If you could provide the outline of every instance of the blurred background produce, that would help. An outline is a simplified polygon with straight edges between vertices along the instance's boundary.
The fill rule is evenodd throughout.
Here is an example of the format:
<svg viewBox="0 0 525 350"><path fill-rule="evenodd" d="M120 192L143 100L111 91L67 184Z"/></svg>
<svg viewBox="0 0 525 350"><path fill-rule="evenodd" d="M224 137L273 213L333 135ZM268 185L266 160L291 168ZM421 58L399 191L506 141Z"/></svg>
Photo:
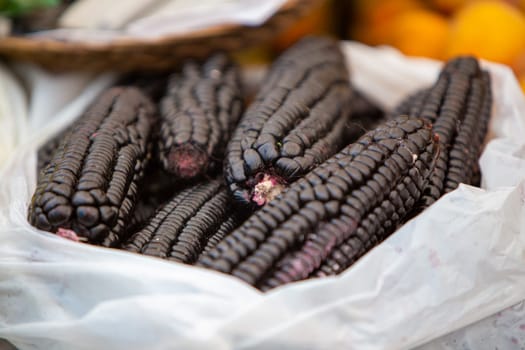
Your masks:
<svg viewBox="0 0 525 350"><path fill-rule="evenodd" d="M348 25L348 36L371 45L385 44L395 46L408 55L429 57L442 60L461 54L472 54L481 58L510 65L525 89L525 27L525 1L498 0L373 0L356 0L354 10L356 20Z"/></svg>
<svg viewBox="0 0 525 350"><path fill-rule="evenodd" d="M326 2L274 40L271 49L279 51L305 34L329 34L362 42L369 45L388 45L396 47L406 55L425 57L441 60L445 60L460 54L472 54L478 57L508 65L512 68L525 92L525 0L332 0Z"/></svg>

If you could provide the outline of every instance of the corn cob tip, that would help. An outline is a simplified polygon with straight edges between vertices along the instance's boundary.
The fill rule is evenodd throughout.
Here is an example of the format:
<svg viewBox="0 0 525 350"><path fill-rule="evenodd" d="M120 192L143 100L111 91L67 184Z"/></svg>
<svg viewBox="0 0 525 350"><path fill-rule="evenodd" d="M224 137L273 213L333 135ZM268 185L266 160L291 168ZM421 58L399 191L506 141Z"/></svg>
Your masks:
<svg viewBox="0 0 525 350"><path fill-rule="evenodd" d="M63 228L58 228L56 235L57 235L63 238L71 240L75 242L79 242L80 241L79 237L74 230Z"/></svg>
<svg viewBox="0 0 525 350"><path fill-rule="evenodd" d="M270 201L278 195L283 191L285 187L284 182L280 177L268 174L264 174L262 178L254 187L252 198L252 201L259 206L263 205Z"/></svg>
<svg viewBox="0 0 525 350"><path fill-rule="evenodd" d="M209 161L208 157L205 151L191 144L182 144L182 145L172 148L168 155L169 162L168 171L183 179L189 179L205 173L208 167Z"/></svg>

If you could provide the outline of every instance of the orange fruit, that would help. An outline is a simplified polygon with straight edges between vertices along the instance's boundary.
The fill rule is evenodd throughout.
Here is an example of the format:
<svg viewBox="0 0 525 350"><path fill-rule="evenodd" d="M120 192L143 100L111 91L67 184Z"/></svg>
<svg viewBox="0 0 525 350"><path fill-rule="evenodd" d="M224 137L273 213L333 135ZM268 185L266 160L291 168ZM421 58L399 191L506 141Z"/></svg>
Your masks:
<svg viewBox="0 0 525 350"><path fill-rule="evenodd" d="M393 21L391 29L391 44L399 49L407 55L431 57L437 59L442 59L447 43L449 29L448 22L444 17L437 13L427 10L419 9L421 10L413 10L405 12L397 16Z"/></svg>
<svg viewBox="0 0 525 350"><path fill-rule="evenodd" d="M439 10L444 12L451 13L458 9L466 4L469 0L430 0L430 4L435 8Z"/></svg>
<svg viewBox="0 0 525 350"><path fill-rule="evenodd" d="M511 67L513 70L519 82L521 87L525 94L525 52L524 50L513 63Z"/></svg>
<svg viewBox="0 0 525 350"><path fill-rule="evenodd" d="M356 13L354 15L355 21L352 36L356 39L371 45L384 44L391 44L391 29L393 20L400 14L413 9L417 9L422 7L421 3L415 0L357 0L355 6Z"/></svg>
<svg viewBox="0 0 525 350"><path fill-rule="evenodd" d="M519 8L523 2L523 0L501 0L501 1L506 3L515 7L517 7ZM474 0L470 0L472 1Z"/></svg>
<svg viewBox="0 0 525 350"><path fill-rule="evenodd" d="M522 76L523 74L525 77L525 50L523 50L512 63L511 67L518 76Z"/></svg>
<svg viewBox="0 0 525 350"><path fill-rule="evenodd" d="M304 36L311 34L327 34L331 28L329 24L331 15L329 6L330 2L324 2L321 6L317 6L278 36L273 40L273 44L276 51L283 51Z"/></svg>
<svg viewBox="0 0 525 350"><path fill-rule="evenodd" d="M516 8L504 2L498 1L479 1L470 4L460 10L454 18L452 23L447 51L447 57L463 54L470 54L493 61L510 64L518 57L525 47L525 16Z"/></svg>

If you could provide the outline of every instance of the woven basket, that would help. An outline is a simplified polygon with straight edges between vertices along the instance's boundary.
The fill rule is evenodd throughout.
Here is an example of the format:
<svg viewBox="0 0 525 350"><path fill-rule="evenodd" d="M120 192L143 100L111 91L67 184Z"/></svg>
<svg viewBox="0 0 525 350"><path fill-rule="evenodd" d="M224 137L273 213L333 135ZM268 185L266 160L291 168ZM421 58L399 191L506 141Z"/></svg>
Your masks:
<svg viewBox="0 0 525 350"><path fill-rule="evenodd" d="M36 63L48 69L56 71L73 70L81 70L100 71L107 70L130 71L143 69L154 70L161 70L171 68L183 59L189 57L202 58L217 50L232 51L259 44L273 37L317 5L321 4L325 0L288 0L273 16L260 26L256 27L237 25L226 25L216 26L183 35L176 35L153 40L133 40L127 39L117 40L110 43L92 43L64 42L51 39L35 39L24 37L8 37L0 40L0 55L8 59Z"/></svg>

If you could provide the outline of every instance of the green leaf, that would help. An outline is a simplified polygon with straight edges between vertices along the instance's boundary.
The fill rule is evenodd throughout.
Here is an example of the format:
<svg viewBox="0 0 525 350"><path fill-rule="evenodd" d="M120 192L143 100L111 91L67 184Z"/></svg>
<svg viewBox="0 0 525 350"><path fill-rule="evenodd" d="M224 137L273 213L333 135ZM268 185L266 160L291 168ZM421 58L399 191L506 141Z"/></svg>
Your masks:
<svg viewBox="0 0 525 350"><path fill-rule="evenodd" d="M8 16L17 16L36 9L55 6L60 4L60 0L0 0L0 14Z"/></svg>

